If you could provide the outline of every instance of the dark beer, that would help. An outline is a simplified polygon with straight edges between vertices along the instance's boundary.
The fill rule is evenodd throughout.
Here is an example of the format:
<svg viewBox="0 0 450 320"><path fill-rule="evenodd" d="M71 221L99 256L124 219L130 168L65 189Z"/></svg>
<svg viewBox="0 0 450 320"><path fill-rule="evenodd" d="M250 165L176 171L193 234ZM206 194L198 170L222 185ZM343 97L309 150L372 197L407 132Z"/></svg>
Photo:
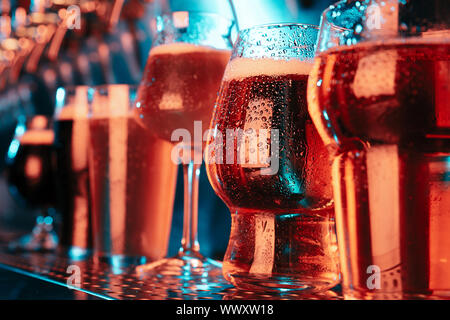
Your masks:
<svg viewBox="0 0 450 320"><path fill-rule="evenodd" d="M47 208L54 207L56 201L56 197L54 167L54 148L53 150L54 135L53 131L49 129L34 129L30 128L23 134L12 142L17 144L14 148L16 152L8 154L7 163L7 178L12 194L24 199L27 204L35 208ZM10 146L10 152L12 151Z"/></svg>
<svg viewBox="0 0 450 320"><path fill-rule="evenodd" d="M55 140L57 189L58 197L58 208L62 219L60 237L60 242L62 246L83 249L90 249L92 245L90 219L88 157L89 129L86 111L83 117L79 116L75 114L75 108L82 108L82 106L70 106L64 108L55 120Z"/></svg>
<svg viewBox="0 0 450 320"><path fill-rule="evenodd" d="M289 61L264 59L257 60L241 58L232 60L226 70L211 126L215 129L207 148L207 171L214 189L232 211L232 227L230 241L223 265L223 271L226 278L241 287L253 287L249 283L265 286L279 286L291 289L302 288L301 280L311 280L312 288L305 285L305 289L322 289L333 286L338 281L337 248L334 230L334 215L329 164L327 151L313 125L307 111L306 94L308 74L312 64L294 59ZM245 137L226 139L227 132L231 130L239 130ZM271 174L263 173L270 165L274 170ZM277 156L271 158L271 163L263 161L271 156ZM252 154L259 155L252 160ZM280 162L273 167L274 161ZM278 137L274 136L274 132L278 132Z"/></svg>
<svg viewBox="0 0 450 320"><path fill-rule="evenodd" d="M206 129L210 122L212 112L224 70L230 56L230 50L218 50L214 48L183 43L174 43L155 47L151 50L141 84L139 88L137 102L137 109L142 123L167 141L171 141L171 135L175 129L188 129L193 139L194 135L194 121L202 121L202 125Z"/></svg>
<svg viewBox="0 0 450 320"><path fill-rule="evenodd" d="M321 54L317 57L309 84L309 103L310 113L319 132L335 158L333 165L333 182L344 285L344 289L353 289L357 298L401 298L410 295L437 295L450 289L450 244L448 237L450 230L450 46L446 43L436 43L420 40L416 42L369 43L335 49ZM370 278L378 269L381 278L378 284Z"/></svg>

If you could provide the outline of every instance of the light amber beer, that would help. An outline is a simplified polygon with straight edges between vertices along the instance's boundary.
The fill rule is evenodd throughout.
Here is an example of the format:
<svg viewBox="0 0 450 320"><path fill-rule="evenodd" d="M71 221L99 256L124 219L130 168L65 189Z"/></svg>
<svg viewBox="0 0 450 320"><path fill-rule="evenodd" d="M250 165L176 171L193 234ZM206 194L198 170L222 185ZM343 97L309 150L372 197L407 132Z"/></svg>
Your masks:
<svg viewBox="0 0 450 320"><path fill-rule="evenodd" d="M78 252L82 253L92 248L91 208L89 198L89 174L88 170L89 128L87 113L87 105L67 104L56 116L54 121L55 135L55 145L56 163L55 167L57 188L56 192L58 200L57 207L61 217L60 244L63 247L70 250L69 254L74 255ZM87 94L87 88L81 92Z"/></svg>
<svg viewBox="0 0 450 320"><path fill-rule="evenodd" d="M230 51L215 49L211 47L195 45L184 43L174 43L154 47L150 52L143 78L138 91L137 104L140 121L148 128L154 131L164 140L171 141L171 135L177 129L186 129L194 138L194 121L201 121L204 129L208 127L224 70L230 57Z"/></svg>
<svg viewBox="0 0 450 320"><path fill-rule="evenodd" d="M306 99L307 79L313 63L296 59L286 60L236 58L227 66L211 126L214 133L208 142L206 162L209 179L215 191L228 206L232 214L232 226L230 240L223 264L223 275L235 285L245 288L263 287L268 290L294 289L321 290L332 287L338 282L338 261L336 238L334 230L334 211L332 197L330 165L327 152L308 114ZM228 130L239 130L247 136L239 141L237 136L230 140L225 137ZM263 173L270 165L274 170L272 174ZM257 161L251 161L251 154L258 154ZM271 163L263 160L271 157ZM278 131L278 137L272 134Z"/></svg>
<svg viewBox="0 0 450 320"><path fill-rule="evenodd" d="M379 43L366 43L334 49L320 54L316 60L309 84L309 106L311 115L319 131L335 158L333 165L333 182L338 231L344 286L358 298L406 298L410 295L438 295L450 291L450 168L450 44L414 40L408 40ZM379 271L379 282L368 279Z"/></svg>
<svg viewBox="0 0 450 320"><path fill-rule="evenodd" d="M95 116L89 120L90 134L90 172L94 243L96 253L100 258L123 257L144 257L151 261L163 258L167 253L175 189L177 167L170 159L172 145L154 136L151 131L143 128L136 122L130 110L130 114L111 115L107 117ZM137 263L145 262L141 260Z"/></svg>

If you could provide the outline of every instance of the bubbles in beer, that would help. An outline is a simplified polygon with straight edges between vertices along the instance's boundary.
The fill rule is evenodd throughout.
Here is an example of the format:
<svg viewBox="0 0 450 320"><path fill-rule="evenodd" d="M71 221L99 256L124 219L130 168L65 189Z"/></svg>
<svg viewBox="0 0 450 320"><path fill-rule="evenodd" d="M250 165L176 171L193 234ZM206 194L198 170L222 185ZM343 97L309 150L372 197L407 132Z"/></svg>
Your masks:
<svg viewBox="0 0 450 320"><path fill-rule="evenodd" d="M237 58L231 61L226 69L213 122L224 135L228 129L242 130L246 137L253 136L245 144L241 144L233 158L234 162L224 161L224 165L219 165L222 185L217 188L227 188L225 202L241 207L270 207L272 199L266 195L277 197L277 204L281 207L311 209L327 205L331 198L331 187L329 181L329 165L326 151L308 116L306 108L306 84L309 72L312 66L312 62L293 59L288 61L282 60ZM270 160L275 151L273 147L279 148L279 170L272 176L264 177L259 170L277 163ZM271 147L271 133L275 130L279 133L279 142ZM236 185L232 171L246 181L244 185ZM230 154L234 147L225 143L224 150ZM246 157L239 158L239 152L246 153ZM248 161L260 156L259 161ZM261 162L261 158L269 160ZM250 128L254 133L249 133Z"/></svg>
<svg viewBox="0 0 450 320"><path fill-rule="evenodd" d="M385 50L387 51L375 52L373 53L361 58L354 75L353 86L354 95L361 98L369 98L378 95L391 95L395 93L395 81L397 62L397 50ZM352 77L352 74L343 72L340 78Z"/></svg>
<svg viewBox="0 0 450 320"><path fill-rule="evenodd" d="M448 86L450 79L450 44L444 40L440 43L424 39L412 40L367 43L336 49L320 54L310 77L309 90L310 113L322 136L334 151L333 178L338 220L344 229L341 234L352 234L351 244L345 236L339 239L340 253L347 264L343 270L352 270L352 274L344 273L344 287L351 287L357 297L386 297L402 293L427 295L450 288L450 282L448 246L444 245L442 236L450 231L447 215L450 201L449 185L450 133L450 93ZM366 286L366 270L371 264L381 268L381 290L371 291Z"/></svg>
<svg viewBox="0 0 450 320"><path fill-rule="evenodd" d="M89 167L93 222L93 233L99 255L125 254L132 256L145 256L155 260L161 259L166 255L169 238L170 224L174 199L177 167L170 159L171 144L154 136L150 130L140 127L132 116L114 117L108 118L94 118L89 121L90 137L89 147L91 151ZM104 223L113 217L112 223ZM161 189L161 183L165 183L165 187Z"/></svg>
<svg viewBox="0 0 450 320"><path fill-rule="evenodd" d="M204 131L209 125L212 112L224 70L230 56L230 50L219 50L211 47L182 43L173 43L154 47L150 53L142 82L139 88L137 101L140 107L136 109L138 122L165 140L170 141L173 132L178 129L187 129L193 140L194 136L194 121L201 121Z"/></svg>

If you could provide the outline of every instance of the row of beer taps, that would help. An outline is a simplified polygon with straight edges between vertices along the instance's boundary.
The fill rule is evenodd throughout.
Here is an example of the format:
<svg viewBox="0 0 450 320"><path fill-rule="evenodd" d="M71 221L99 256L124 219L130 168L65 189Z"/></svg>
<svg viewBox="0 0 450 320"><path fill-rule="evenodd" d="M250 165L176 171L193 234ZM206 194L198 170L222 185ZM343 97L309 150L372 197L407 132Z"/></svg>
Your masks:
<svg viewBox="0 0 450 320"><path fill-rule="evenodd" d="M151 24L155 1L150 0L0 0L0 127L5 127L20 114L34 113L49 114L53 112L54 96L58 86L95 85L109 83L120 83L135 84L139 82L147 54L151 44Z"/></svg>

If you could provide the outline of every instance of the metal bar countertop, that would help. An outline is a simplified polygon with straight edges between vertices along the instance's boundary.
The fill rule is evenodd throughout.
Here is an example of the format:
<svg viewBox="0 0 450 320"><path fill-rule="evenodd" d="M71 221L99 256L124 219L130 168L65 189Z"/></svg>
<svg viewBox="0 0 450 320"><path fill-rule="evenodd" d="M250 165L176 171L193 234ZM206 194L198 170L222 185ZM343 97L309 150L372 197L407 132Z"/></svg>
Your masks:
<svg viewBox="0 0 450 320"><path fill-rule="evenodd" d="M320 294L308 295L296 292L281 293L244 291L236 289L221 276L197 279L159 275L142 277L135 272L135 266L129 266L125 268L117 268L109 264L99 262L91 258L75 261L60 253L46 252L31 252L16 253L9 252L6 243L1 243L0 248L0 268L58 286L62 286L84 295L86 294L93 298L113 300L281 300L305 300L342 299L338 287ZM73 281L74 269L80 276L79 281ZM34 298L39 300L39 295Z"/></svg>

